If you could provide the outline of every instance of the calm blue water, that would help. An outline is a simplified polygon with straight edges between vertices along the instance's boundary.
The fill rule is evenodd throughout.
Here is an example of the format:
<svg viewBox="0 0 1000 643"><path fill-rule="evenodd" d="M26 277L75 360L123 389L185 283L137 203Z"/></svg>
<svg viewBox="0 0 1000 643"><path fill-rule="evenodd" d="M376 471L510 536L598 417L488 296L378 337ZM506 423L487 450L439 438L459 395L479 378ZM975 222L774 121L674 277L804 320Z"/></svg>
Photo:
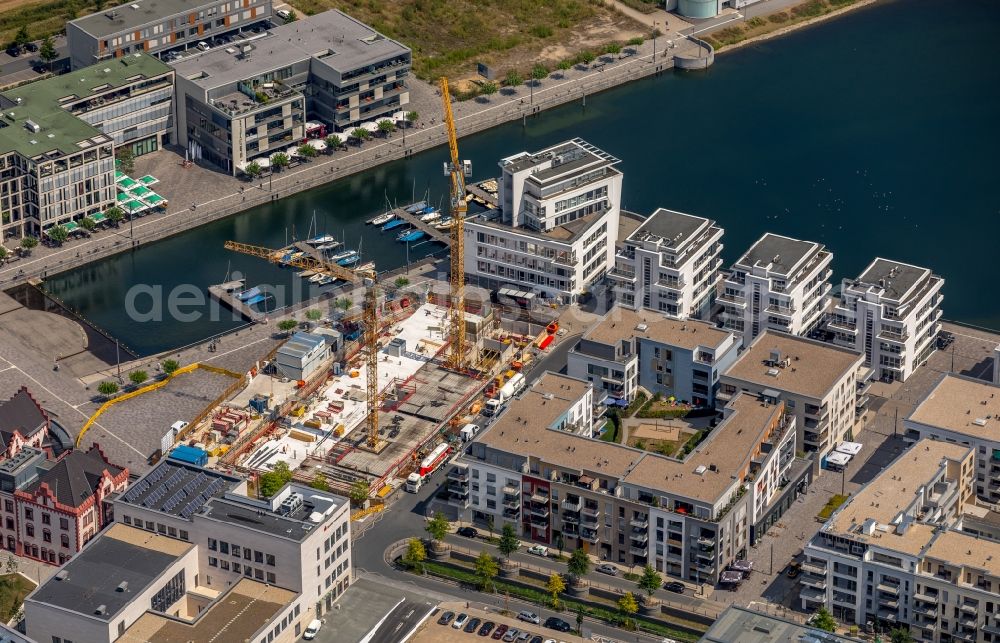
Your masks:
<svg viewBox="0 0 1000 643"><path fill-rule="evenodd" d="M714 218L725 228L725 261L731 261L765 231L821 242L833 250L835 279L857 275L876 255L930 267L946 278L945 316L1000 329L1000 306L980 292L990 281L1000 227L996 149L1000 139L1000 76L995 59L1000 27L995 1L970 0L954 5L928 0L883 3L773 41L721 56L707 73L669 74L589 97L585 109L579 104L548 111L526 125L513 124L459 140L462 156L472 159L476 177L493 176L499 157L580 136L622 159L625 208L644 213L667 207ZM448 185L439 171L447 150L440 148L330 185L50 279L47 288L141 353L147 354L189 343L239 324L235 320L134 323L124 313L127 293L134 284L158 285L166 293L185 283L195 291L222 280L228 268L244 272L251 283L293 284L292 273L222 249L226 238L278 247L293 223L302 237L315 210L320 228L356 246L363 235L365 254L386 271L406 262L401 245L362 223L382 209L387 197L402 204L428 190L433 204L443 201ZM412 259L430 249L429 244L410 253Z"/></svg>

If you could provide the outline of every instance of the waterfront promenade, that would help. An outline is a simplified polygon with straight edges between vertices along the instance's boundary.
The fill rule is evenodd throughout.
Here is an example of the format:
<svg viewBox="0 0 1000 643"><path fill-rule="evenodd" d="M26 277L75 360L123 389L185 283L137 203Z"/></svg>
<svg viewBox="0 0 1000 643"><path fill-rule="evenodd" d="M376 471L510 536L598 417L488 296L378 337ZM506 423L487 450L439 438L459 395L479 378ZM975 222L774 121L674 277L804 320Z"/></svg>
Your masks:
<svg viewBox="0 0 1000 643"><path fill-rule="evenodd" d="M182 184L172 184L169 178L157 173L163 182L159 188L171 201L167 214L148 216L114 230L102 232L89 239L71 241L58 248L36 247L30 256L0 267L0 287L6 288L33 278L42 278L176 234L197 226L366 170L391 160L404 158L446 143L448 138L440 119L440 98L432 85L413 79L411 83L412 108L422 116L415 127L325 156L318 157L259 181L254 185L207 168L191 167L183 170ZM590 65L579 65L571 70L554 72L533 87L506 88L488 100L484 98L456 103L454 108L459 136L465 136L508 122L526 118L547 109L571 102L585 102L586 96L632 81L672 69L677 56L695 59L707 52L703 47L676 34L670 34L631 48L635 55L604 55ZM137 170L143 169L141 156L137 161Z"/></svg>

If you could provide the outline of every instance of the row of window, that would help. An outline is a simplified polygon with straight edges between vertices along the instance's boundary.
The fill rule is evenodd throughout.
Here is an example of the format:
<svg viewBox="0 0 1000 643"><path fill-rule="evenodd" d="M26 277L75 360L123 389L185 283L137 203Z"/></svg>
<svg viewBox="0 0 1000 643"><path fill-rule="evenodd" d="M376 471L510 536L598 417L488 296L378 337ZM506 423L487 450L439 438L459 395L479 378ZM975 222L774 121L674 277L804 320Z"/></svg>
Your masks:
<svg viewBox="0 0 1000 643"><path fill-rule="evenodd" d="M279 636L279 634L294 622L295 624L294 633L296 640L301 633L301 624L294 621L300 615L300 606L296 604L293 611L289 612L265 637L261 639L260 643L270 643Z"/></svg>
<svg viewBox="0 0 1000 643"><path fill-rule="evenodd" d="M190 541L188 531L148 520L144 521L138 517L133 520L129 515L122 515L122 522L127 525L131 525L139 529L143 529L171 537L186 541Z"/></svg>
<svg viewBox="0 0 1000 643"><path fill-rule="evenodd" d="M276 560L274 555L256 550L235 543L231 543L224 541L218 541L213 538L208 538L208 547L209 551L216 551L238 558L242 555L243 559L248 561L252 560L256 563L261 564L265 564L272 567L276 565Z"/></svg>
<svg viewBox="0 0 1000 643"><path fill-rule="evenodd" d="M275 584L276 578L274 573L270 571L266 571L260 568L252 567L248 564L243 564L236 562L231 562L225 559L220 559L209 556L208 561L209 567L215 567L227 571L231 571L236 574L242 573L245 577L254 579L271 584Z"/></svg>

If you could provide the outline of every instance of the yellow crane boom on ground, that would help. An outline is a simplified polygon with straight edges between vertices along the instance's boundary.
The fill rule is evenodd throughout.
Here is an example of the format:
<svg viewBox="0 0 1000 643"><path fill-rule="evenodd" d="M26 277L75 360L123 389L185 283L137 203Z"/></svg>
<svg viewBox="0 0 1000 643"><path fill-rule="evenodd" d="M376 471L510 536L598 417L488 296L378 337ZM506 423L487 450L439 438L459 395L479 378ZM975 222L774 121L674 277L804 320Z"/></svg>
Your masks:
<svg viewBox="0 0 1000 643"><path fill-rule="evenodd" d="M265 259L272 263L278 263L329 275L334 278L355 284L361 282L365 288L363 316L363 330L364 346L367 351L366 359L367 417L367 446L373 449L377 447L379 434L379 413L381 398L378 385L378 302L376 272L354 270L307 255L284 259L285 251L233 241L226 241L224 245L226 249Z"/></svg>
<svg viewBox="0 0 1000 643"><path fill-rule="evenodd" d="M468 363L467 357L464 295L464 219L467 210L467 198L465 178L471 171L471 165L468 161L460 162L458 153L457 136L452 110L447 77L440 77L439 83L444 109L444 121L449 143L450 161L445 164L445 174L450 176L450 210L453 223L450 228L450 310L449 323L450 349L446 362L449 368L460 371L466 370Z"/></svg>

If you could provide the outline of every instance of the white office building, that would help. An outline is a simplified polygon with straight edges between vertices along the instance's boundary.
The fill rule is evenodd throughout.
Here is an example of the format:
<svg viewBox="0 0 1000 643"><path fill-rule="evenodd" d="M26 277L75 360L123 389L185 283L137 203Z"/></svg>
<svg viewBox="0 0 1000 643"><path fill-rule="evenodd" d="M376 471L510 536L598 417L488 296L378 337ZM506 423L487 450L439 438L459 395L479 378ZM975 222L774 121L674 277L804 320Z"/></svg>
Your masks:
<svg viewBox="0 0 1000 643"><path fill-rule="evenodd" d="M612 267L619 223L622 175L615 167L619 160L579 139L574 139L534 153L524 152L500 160L501 175L498 184L499 209L468 220L465 226L465 267L468 283L496 290L506 285L533 290L543 297L564 302L573 302Z"/></svg>
<svg viewBox="0 0 1000 643"><path fill-rule="evenodd" d="M768 329L798 335L804 335L821 320L829 300L832 253L820 244L767 233L752 246L732 267L730 276L723 283L723 292L718 298L723 305L722 320L726 328L742 335L744 346L748 346L756 337Z"/></svg>
<svg viewBox="0 0 1000 643"><path fill-rule="evenodd" d="M876 369L876 376L883 381L905 380L934 350L935 340L940 328L943 279L927 269L877 257L858 278L843 281L842 294L827 327L835 334L835 343L864 353L865 364Z"/></svg>
<svg viewBox="0 0 1000 643"><path fill-rule="evenodd" d="M723 229L710 219L660 208L648 217L624 242L624 246L616 255L614 269L608 274L617 301L621 306L636 310L643 308L658 311L669 317L680 319L705 318L709 315L720 274Z"/></svg>

